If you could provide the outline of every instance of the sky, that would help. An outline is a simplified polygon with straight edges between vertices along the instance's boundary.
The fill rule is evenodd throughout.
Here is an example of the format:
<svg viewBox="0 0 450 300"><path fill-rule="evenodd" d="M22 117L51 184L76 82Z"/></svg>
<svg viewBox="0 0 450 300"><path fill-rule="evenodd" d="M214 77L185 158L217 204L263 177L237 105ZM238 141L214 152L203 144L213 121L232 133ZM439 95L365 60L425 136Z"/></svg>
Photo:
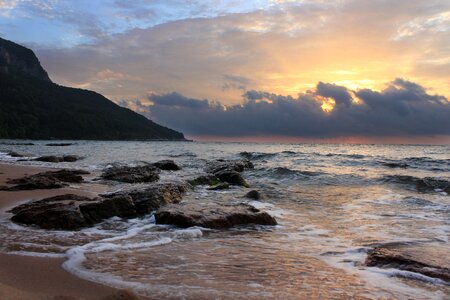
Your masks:
<svg viewBox="0 0 450 300"><path fill-rule="evenodd" d="M143 114L156 122L181 131L191 138L209 140L294 140L434 142L450 142L450 0L359 0L316 1L270 0L225 1L173 0L72 0L0 0L0 36L22 44L34 50L53 81L59 84L97 91L117 103Z"/></svg>

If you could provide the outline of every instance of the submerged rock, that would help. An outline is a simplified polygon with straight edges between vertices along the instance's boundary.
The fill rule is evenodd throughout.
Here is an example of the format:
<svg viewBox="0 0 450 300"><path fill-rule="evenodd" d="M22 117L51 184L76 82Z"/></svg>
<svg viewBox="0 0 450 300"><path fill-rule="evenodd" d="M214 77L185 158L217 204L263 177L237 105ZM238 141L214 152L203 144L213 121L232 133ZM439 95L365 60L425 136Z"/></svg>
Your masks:
<svg viewBox="0 0 450 300"><path fill-rule="evenodd" d="M101 177L105 179L128 183L134 183L153 182L159 180L159 169L154 166L150 165L143 166L131 167L126 166L122 167L113 167L108 169L104 171Z"/></svg>
<svg viewBox="0 0 450 300"><path fill-rule="evenodd" d="M11 151L7 153L9 156L16 158L20 158L26 156L24 155L23 155L14 151Z"/></svg>
<svg viewBox="0 0 450 300"><path fill-rule="evenodd" d="M34 225L44 229L67 230L75 230L90 226L104 220L115 216L127 218L136 216L136 211L130 197L126 196L118 196L106 199L100 198L96 198L92 199L87 197L70 194L66 194L28 203L15 207L10 211L15 215L10 219L17 223L29 225Z"/></svg>
<svg viewBox="0 0 450 300"><path fill-rule="evenodd" d="M74 155L67 155L63 156L42 156L35 159L34 159L35 161L48 162L56 163L65 162L74 162L80 159L80 158Z"/></svg>
<svg viewBox="0 0 450 300"><path fill-rule="evenodd" d="M215 175L211 174L206 174L208 175L203 175L191 180L187 180L189 181L187 182L193 186L202 185L211 185L209 186L215 185L219 183L219 180Z"/></svg>
<svg viewBox="0 0 450 300"><path fill-rule="evenodd" d="M180 168L173 160L162 160L152 164L159 169L164 170L170 170L174 171L181 170L181 166Z"/></svg>
<svg viewBox="0 0 450 300"><path fill-rule="evenodd" d="M368 267L393 268L421 274L430 277L446 281L450 283L450 270L447 266L435 264L427 262L427 254L423 253L424 257L417 257L413 254L408 252L408 249L384 247L376 247L368 253L365 263Z"/></svg>
<svg viewBox="0 0 450 300"><path fill-rule="evenodd" d="M225 182L221 182L221 183L216 184L209 187L208 190L220 190L229 189L229 184Z"/></svg>
<svg viewBox="0 0 450 300"><path fill-rule="evenodd" d="M141 189L103 195L102 196L106 198L115 197L119 195L124 196L122 195L130 196L134 204L137 214L148 214L152 212L165 205L173 203L178 203L181 201L184 194L189 187L185 184L171 183L166 183L162 184L154 184L145 188Z"/></svg>
<svg viewBox="0 0 450 300"><path fill-rule="evenodd" d="M252 224L269 225L277 225L276 220L266 212L259 210L252 206L245 204L229 204L225 205L212 202L206 204L188 203L182 203L175 205L168 205L158 210L155 214L155 219L157 224L170 224L185 228L195 226L217 229L224 228L229 228L238 225Z"/></svg>
<svg viewBox="0 0 450 300"><path fill-rule="evenodd" d="M251 199L258 200L262 198L262 197L259 191L255 190L252 190L247 193L246 193L245 197Z"/></svg>
<svg viewBox="0 0 450 300"><path fill-rule="evenodd" d="M83 182L83 178L81 175L89 174L90 173L85 171L79 170L69 170L65 169L57 171L51 171L40 173L33 175L22 177L23 178L9 180L7 183L16 185L12 187L6 187L2 189L11 191L22 190L47 189L53 189L62 187L67 186L67 183L79 183Z"/></svg>

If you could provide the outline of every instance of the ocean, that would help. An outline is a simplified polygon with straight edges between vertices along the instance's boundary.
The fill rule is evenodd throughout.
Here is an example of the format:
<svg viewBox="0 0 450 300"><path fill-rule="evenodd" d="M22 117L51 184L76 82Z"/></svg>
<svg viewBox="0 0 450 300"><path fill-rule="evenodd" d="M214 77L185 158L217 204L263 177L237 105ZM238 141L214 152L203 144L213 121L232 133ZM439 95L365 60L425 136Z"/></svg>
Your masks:
<svg viewBox="0 0 450 300"><path fill-rule="evenodd" d="M51 141L4 141L0 142L0 162L50 167L84 169L99 175L103 169L117 165L136 165L170 158L182 167L181 171L162 171L160 182L186 180L203 174L206 162L221 159L250 159L256 168L244 171L243 177L264 196L259 201L243 198L248 189L236 186L224 191L212 191L200 186L189 192L182 200L200 203L242 201L268 212L278 220L278 226L245 226L224 230L214 230L197 227L182 229L166 225L156 225L153 215L127 220L112 218L94 227L75 232L41 230L12 223L8 212L0 212L0 251L25 255L67 257L64 268L79 277L117 287L132 289L145 296L168 299L263 299L352 298L449 299L450 287L447 282L413 272L391 268L368 267L363 264L369 250L381 245L392 244L405 246L442 266L450 266L450 197L444 190L450 183L450 145L363 145L257 143L70 141L73 145L62 147L45 146ZM10 150L33 157L44 155L76 155L84 158L76 162L55 164L21 160L7 155ZM110 185L111 192L129 188L129 184ZM17 143L33 143L33 145L17 145ZM417 181L426 182L418 188Z"/></svg>

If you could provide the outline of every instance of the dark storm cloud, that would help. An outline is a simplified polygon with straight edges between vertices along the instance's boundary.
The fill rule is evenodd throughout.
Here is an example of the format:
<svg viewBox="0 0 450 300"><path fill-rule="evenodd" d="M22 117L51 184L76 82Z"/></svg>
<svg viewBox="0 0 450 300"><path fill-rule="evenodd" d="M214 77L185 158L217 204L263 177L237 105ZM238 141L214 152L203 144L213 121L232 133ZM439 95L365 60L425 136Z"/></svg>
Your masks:
<svg viewBox="0 0 450 300"><path fill-rule="evenodd" d="M272 135L299 137L330 137L360 135L368 136L427 135L441 135L450 134L450 104L445 97L430 94L420 85L401 79L396 79L380 92L367 89L351 91L344 87L320 82L314 91L303 93L296 98L258 91L248 91L243 95L244 101L239 105L224 106L207 100L192 99L176 93L148 96L153 105L147 106L145 114L155 121L192 135L226 136L230 137ZM323 97L333 98L336 103L336 108L327 114L321 108ZM139 103L141 112L145 106ZM352 99L352 94L356 96L357 102ZM129 108L137 105L128 103Z"/></svg>
<svg viewBox="0 0 450 300"><path fill-rule="evenodd" d="M209 104L208 100L200 100L188 98L176 92L173 92L168 94L162 95L154 95L150 96L151 101L157 106L165 106L179 108L197 109L208 108Z"/></svg>
<svg viewBox="0 0 450 300"><path fill-rule="evenodd" d="M348 90L344 87L333 84L319 82L317 86L316 94L320 95L320 96L333 98L338 106L343 105L347 107L351 106L352 98Z"/></svg>

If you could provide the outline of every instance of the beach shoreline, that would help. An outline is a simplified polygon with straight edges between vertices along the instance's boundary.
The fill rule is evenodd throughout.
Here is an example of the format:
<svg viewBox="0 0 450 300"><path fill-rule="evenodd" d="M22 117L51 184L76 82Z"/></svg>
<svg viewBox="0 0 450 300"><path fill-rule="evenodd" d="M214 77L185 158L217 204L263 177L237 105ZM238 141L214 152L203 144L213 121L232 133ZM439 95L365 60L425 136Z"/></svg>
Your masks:
<svg viewBox="0 0 450 300"><path fill-rule="evenodd" d="M0 299L11 300L19 299L23 300L48 299L139 299L135 295L104 285L82 279L75 276L66 271L62 266L65 258L38 257L4 253L0 253ZM83 184L75 188L69 187L60 189L20 191L0 191L0 213L6 211L22 202L70 193L94 197L101 191L102 187ZM47 168L0 163L0 186L5 185L7 180L50 170Z"/></svg>

